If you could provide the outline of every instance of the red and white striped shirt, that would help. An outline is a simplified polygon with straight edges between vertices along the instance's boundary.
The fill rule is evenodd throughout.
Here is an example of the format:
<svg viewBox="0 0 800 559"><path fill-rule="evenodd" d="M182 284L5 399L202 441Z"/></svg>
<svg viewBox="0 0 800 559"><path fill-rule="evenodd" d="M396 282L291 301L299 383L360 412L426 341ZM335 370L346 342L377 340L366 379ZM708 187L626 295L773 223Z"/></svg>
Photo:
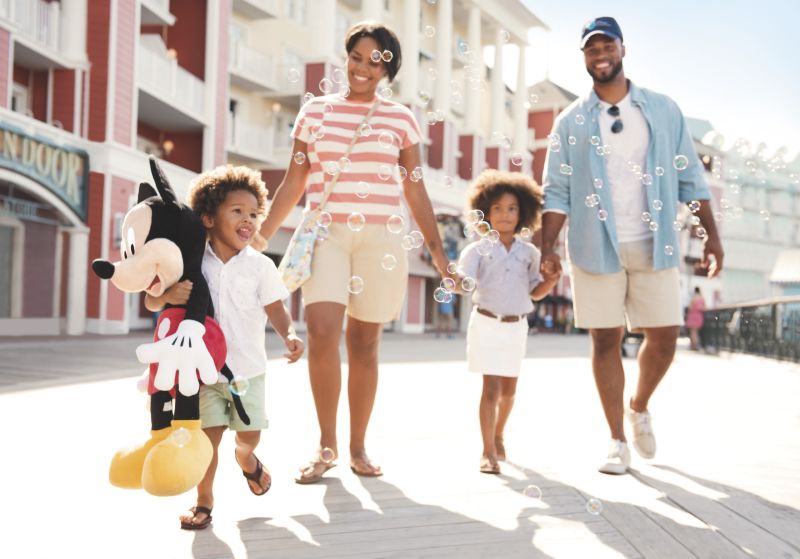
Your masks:
<svg viewBox="0 0 800 559"><path fill-rule="evenodd" d="M310 172L306 195L307 203L311 209L318 207L326 185L338 172L340 176L324 208L336 222L345 222L352 212L361 212L369 223L384 224L389 216L400 213L401 179L397 169L400 151L421 142L421 132L412 112L402 104L382 98L370 119L368 127L360 127L373 102L353 102L334 94L314 98L300 109L291 136L306 143ZM344 166L339 161L345 154L355 133L357 139ZM409 176L414 169L406 169Z"/></svg>

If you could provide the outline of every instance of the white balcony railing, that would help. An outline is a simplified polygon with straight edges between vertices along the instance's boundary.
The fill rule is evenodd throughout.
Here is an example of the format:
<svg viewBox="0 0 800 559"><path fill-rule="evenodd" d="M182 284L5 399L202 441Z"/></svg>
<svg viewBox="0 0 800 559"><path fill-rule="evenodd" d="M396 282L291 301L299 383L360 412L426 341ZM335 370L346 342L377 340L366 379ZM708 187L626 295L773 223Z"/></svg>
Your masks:
<svg viewBox="0 0 800 559"><path fill-rule="evenodd" d="M158 95L162 100L187 111L193 116L204 120L204 108L205 86L204 82L178 65L176 60L160 53L144 45L139 45L138 64L139 83Z"/></svg>
<svg viewBox="0 0 800 559"><path fill-rule="evenodd" d="M228 150L255 159L265 161L269 161L273 159L274 135L274 131L273 127L261 126L249 124L242 122L242 119L234 119L229 116L227 131Z"/></svg>
<svg viewBox="0 0 800 559"><path fill-rule="evenodd" d="M278 0L233 0L233 10L248 17L260 18L267 17L276 17L278 14Z"/></svg>
<svg viewBox="0 0 800 559"><path fill-rule="evenodd" d="M170 0L147 0L147 2L163 12L169 12L170 4Z"/></svg>
<svg viewBox="0 0 800 559"><path fill-rule="evenodd" d="M275 60L273 56L261 53L247 46L242 41L231 41L230 51L230 70L244 77L249 81L261 84L266 87L273 89L277 87L277 68Z"/></svg>
<svg viewBox="0 0 800 559"><path fill-rule="evenodd" d="M0 0L0 18L13 24L21 35L53 50L58 51L60 47L60 2L48 2L44 0Z"/></svg>

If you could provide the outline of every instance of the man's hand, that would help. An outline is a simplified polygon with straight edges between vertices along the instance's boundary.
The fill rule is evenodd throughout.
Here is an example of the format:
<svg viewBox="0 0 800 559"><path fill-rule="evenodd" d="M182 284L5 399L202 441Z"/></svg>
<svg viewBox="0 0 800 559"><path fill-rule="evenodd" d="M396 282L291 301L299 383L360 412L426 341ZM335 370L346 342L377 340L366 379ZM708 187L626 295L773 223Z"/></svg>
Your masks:
<svg viewBox="0 0 800 559"><path fill-rule="evenodd" d="M708 272L707 274L710 279L718 275L721 271L723 267L724 252L722 246L719 236L715 236L706 238L703 250L703 260L700 262L702 267L707 268Z"/></svg>
<svg viewBox="0 0 800 559"><path fill-rule="evenodd" d="M136 351L137 357L141 363L158 363L157 371L154 380L155 388L162 391L171 390L175 385L175 374L178 373L178 390L185 396L191 396L199 392L198 372L203 384L215 384L219 376L212 358L203 340L205 326L201 323L191 320L183 320L175 333L156 342L140 345Z"/></svg>
<svg viewBox="0 0 800 559"><path fill-rule="evenodd" d="M187 304L192 291L193 283L188 279L175 284L165 291L161 298L162 302L172 305L183 305Z"/></svg>
<svg viewBox="0 0 800 559"><path fill-rule="evenodd" d="M291 334L286 337L284 341L287 351L284 355L287 359L289 363L294 363L301 357L304 351L304 343L299 337L293 334Z"/></svg>
<svg viewBox="0 0 800 559"><path fill-rule="evenodd" d="M562 271L561 259L557 252L552 251L543 251L540 264L540 272L545 279L555 276L556 278L561 275Z"/></svg>
<svg viewBox="0 0 800 559"><path fill-rule="evenodd" d="M540 272L545 282L557 283L561 276L561 272L552 262L548 261L540 267Z"/></svg>

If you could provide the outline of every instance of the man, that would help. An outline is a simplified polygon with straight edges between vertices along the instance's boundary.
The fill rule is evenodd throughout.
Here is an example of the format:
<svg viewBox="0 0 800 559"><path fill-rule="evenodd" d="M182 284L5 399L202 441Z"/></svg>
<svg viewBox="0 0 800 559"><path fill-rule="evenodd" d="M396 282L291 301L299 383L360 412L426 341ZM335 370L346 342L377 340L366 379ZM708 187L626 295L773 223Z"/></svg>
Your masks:
<svg viewBox="0 0 800 559"><path fill-rule="evenodd" d="M682 318L678 265L678 232L682 226L676 219L679 202L688 204L704 230L693 223L695 235L705 238L703 262L711 278L722 270L723 252L709 202L710 194L680 109L669 97L635 86L622 71L625 51L621 29L612 17L600 17L588 23L582 30L581 50L594 87L588 96L576 100L557 117L545 166L544 188L545 198L542 238L542 269L560 269L560 258L553 248L559 233L569 216L567 240L576 327L588 329L592 340L592 369L612 439L608 457L598 470L610 474L625 474L631 462L622 417L627 415L633 426L633 446L643 458L653 458L656 448L648 406L652 394L672 362ZM645 334L638 358L640 371L637 389L624 411L624 374L620 352L626 317L630 330Z"/></svg>

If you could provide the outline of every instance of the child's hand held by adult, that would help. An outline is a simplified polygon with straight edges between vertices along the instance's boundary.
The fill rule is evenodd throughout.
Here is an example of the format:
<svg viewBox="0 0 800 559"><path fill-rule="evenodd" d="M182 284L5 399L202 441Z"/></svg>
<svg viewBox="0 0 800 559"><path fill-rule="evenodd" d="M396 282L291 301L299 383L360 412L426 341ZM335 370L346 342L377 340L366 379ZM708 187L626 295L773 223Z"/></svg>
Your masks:
<svg viewBox="0 0 800 559"><path fill-rule="evenodd" d="M285 344L287 351L284 355L287 359L288 363L294 363L301 357L304 352L304 343L297 335L288 335L285 340Z"/></svg>

